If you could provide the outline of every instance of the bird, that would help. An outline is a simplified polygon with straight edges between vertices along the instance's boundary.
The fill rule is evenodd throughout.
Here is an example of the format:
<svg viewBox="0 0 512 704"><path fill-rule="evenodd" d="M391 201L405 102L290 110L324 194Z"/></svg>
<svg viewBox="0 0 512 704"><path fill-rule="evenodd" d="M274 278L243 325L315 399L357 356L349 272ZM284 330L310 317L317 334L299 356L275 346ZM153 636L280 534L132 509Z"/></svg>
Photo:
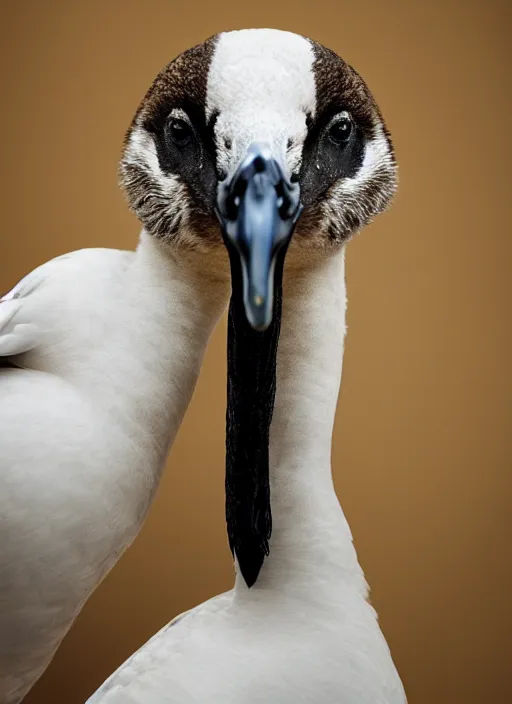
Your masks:
<svg viewBox="0 0 512 704"><path fill-rule="evenodd" d="M155 144L161 155L154 163L153 183L162 178L166 168L189 178L195 200L209 204L211 227L216 223L229 256L232 291L228 315L226 445L226 521L235 574L233 587L173 619L136 651L91 695L86 704L268 704L406 704L406 692L369 596L369 586L359 561L350 528L334 489L331 468L331 443L341 377L346 323L345 250L350 239L391 204L398 184L398 168L392 138L371 91L360 75L336 53L312 39L282 29L239 29L217 34L175 59L162 70L132 126L139 145ZM166 128L174 132L189 160L185 166L167 145ZM212 166L208 171L199 159L208 152Z"/></svg>
<svg viewBox="0 0 512 704"><path fill-rule="evenodd" d="M158 182L144 185L140 203L131 203L145 214L146 223L134 252L102 248L81 249L52 259L27 274L0 302L0 703L19 704L44 671L90 595L136 537L150 508L169 451L195 388L208 338L229 302L230 284L226 253L209 247L191 224L204 218L202 206L189 193L187 184L176 176L160 174ZM136 134L125 150L120 173L121 184L133 189L131 173L136 171L142 185L146 173L152 176L157 158L156 148L138 141Z"/></svg>

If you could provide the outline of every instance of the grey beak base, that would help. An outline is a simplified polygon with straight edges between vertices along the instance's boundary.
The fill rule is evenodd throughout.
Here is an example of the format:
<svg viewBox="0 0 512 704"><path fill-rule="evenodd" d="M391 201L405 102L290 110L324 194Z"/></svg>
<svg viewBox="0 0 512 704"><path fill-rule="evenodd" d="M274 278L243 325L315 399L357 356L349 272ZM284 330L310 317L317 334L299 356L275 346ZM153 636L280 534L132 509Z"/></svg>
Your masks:
<svg viewBox="0 0 512 704"><path fill-rule="evenodd" d="M278 252L288 244L301 211L298 185L288 182L277 160L272 157L268 148L264 145L252 144L232 178L219 184L217 204L217 212L226 246L237 253L241 264L243 288L242 294L247 318L253 329L263 331L270 325L272 318L275 261Z"/></svg>

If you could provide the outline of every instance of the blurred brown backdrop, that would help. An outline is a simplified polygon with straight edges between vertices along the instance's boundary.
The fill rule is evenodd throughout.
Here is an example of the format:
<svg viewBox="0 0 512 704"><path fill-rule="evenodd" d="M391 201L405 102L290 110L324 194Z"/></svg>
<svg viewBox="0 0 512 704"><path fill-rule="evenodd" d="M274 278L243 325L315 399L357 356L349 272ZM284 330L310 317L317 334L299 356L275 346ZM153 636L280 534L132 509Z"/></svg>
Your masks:
<svg viewBox="0 0 512 704"><path fill-rule="evenodd" d="M361 561L373 589L373 598L412 704L503 704L512 701L511 636L512 385L510 179L510 5L506 2L366 0L363 4L341 0L177 3L170 0L88 0L3 3L0 36L2 109L0 113L2 221L0 240L0 289L6 290L31 268L62 252L86 246L135 247L139 225L128 212L116 184L116 167L122 136L141 97L159 69L181 50L222 29L271 26L308 34L336 50L360 71L375 93L393 133L401 166L401 189L393 209L350 245L348 257L349 331L333 458L336 486L352 528ZM210 346L197 391L171 455L157 499L140 537L91 599L46 674L26 700L27 704L80 704L117 665L174 615L231 586L233 572L224 532L223 497L224 367L225 328L223 321Z"/></svg>

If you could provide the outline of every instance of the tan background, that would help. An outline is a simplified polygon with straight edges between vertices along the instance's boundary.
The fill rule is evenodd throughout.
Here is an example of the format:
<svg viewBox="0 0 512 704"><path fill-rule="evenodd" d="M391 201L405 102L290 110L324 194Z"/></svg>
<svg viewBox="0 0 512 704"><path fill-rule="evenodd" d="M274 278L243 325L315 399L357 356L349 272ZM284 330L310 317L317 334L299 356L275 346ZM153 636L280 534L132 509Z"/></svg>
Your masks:
<svg viewBox="0 0 512 704"><path fill-rule="evenodd" d="M511 648L512 385L510 179L510 8L504 2L367 0L362 3L339 0L187 3L155 0L105 0L2 2L0 34L2 226L0 244L0 289L6 290L34 266L65 251L86 246L134 247L139 229L116 187L116 165L122 136L139 101L158 70L177 53L221 29L271 25L310 35L338 51L364 75L382 107L395 139L401 170L401 187L394 208L351 244L348 256L349 336L334 447L334 476L384 628L412 704L504 704L512 701ZM80 704L112 670L172 616L231 586L232 574L223 523L224 321L213 338L195 396L175 445L156 502L140 537L91 599L45 675L27 699L27 704Z"/></svg>

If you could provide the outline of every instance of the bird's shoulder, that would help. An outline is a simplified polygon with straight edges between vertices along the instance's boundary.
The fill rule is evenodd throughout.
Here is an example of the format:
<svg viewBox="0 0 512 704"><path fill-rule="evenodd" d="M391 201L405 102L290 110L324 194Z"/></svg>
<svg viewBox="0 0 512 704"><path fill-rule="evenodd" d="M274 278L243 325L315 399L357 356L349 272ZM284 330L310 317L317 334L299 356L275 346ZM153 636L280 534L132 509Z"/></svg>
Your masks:
<svg viewBox="0 0 512 704"><path fill-rule="evenodd" d="M1 303L14 300L22 300L36 291L43 285L56 285L64 279L67 280L72 276L93 282L98 275L109 270L113 273L127 265L134 256L134 252L107 248L85 248L60 255L38 266L20 279L18 283L7 293L0 298Z"/></svg>
<svg viewBox="0 0 512 704"><path fill-rule="evenodd" d="M232 601L232 592L227 592L216 596L201 604L189 610L178 615L163 627L125 661L103 684L87 702L87 704L110 704L110 702L125 701L139 702L139 698L129 699L132 694L132 687L139 677L149 672L158 671L159 667L165 667L165 663L180 655L188 640L197 635L201 630L201 626L226 612ZM176 682L172 684L176 688L180 685ZM122 696L118 701L117 696Z"/></svg>
<svg viewBox="0 0 512 704"><path fill-rule="evenodd" d="M23 277L7 294L0 298L0 357L10 357L25 353L40 344L56 325L64 330L69 327L71 319L85 313L88 309L102 311L101 298L109 299L108 293L118 284L122 273L133 259L134 252L103 248L91 248L78 250L61 255L42 264Z"/></svg>

